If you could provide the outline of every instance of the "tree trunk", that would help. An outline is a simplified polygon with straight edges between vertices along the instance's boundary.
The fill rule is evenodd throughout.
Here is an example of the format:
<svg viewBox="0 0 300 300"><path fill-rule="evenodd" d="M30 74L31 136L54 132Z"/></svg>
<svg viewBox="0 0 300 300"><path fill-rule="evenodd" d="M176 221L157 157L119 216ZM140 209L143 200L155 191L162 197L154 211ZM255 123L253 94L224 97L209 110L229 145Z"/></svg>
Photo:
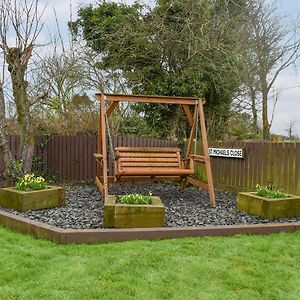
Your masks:
<svg viewBox="0 0 300 300"><path fill-rule="evenodd" d="M270 126L268 120L268 94L266 90L263 90L262 93L262 111L263 129L263 139L268 140L270 135Z"/></svg>
<svg viewBox="0 0 300 300"><path fill-rule="evenodd" d="M34 136L32 127L31 123L30 110L30 105L27 93L27 89L28 83L25 79L25 73L29 59L31 55L32 49L32 45L23 50L22 52L20 48L10 48L7 54L6 61L7 59L8 69L11 74L13 94L17 112L17 118L20 131L20 147L19 158L22 162L22 170L24 174L31 172L33 155L34 153Z"/></svg>
<svg viewBox="0 0 300 300"><path fill-rule="evenodd" d="M251 106L252 114L252 127L253 131L255 134L259 134L258 121L257 109L256 104L256 95L255 90L250 87Z"/></svg>
<svg viewBox="0 0 300 300"><path fill-rule="evenodd" d="M6 125L6 119L5 112L6 114L4 93L2 83L0 85L0 150L2 150L4 157L4 174L3 172L5 184L6 186L10 185L11 171L11 169L13 165L13 157L10 150L8 137Z"/></svg>

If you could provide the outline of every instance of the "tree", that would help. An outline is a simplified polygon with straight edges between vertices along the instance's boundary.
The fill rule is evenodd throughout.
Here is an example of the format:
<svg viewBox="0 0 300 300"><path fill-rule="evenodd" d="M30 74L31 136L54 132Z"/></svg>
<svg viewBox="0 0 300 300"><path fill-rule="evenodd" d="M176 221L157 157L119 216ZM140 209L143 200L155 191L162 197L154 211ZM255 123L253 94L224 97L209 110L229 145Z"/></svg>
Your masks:
<svg viewBox="0 0 300 300"><path fill-rule="evenodd" d="M269 137L271 124L268 115L269 94L274 84L280 73L294 63L299 58L300 40L298 33L299 27L289 23L283 18L279 16L278 9L265 0L248 0L247 10L245 15L248 22L244 22L244 35L241 39L243 45L243 49L245 72L244 83L248 90L248 95L251 100L251 108L253 116L253 127L258 129L257 122L257 113L259 109L258 104L260 103L259 98L261 99L262 122L263 138L268 139Z"/></svg>
<svg viewBox="0 0 300 300"><path fill-rule="evenodd" d="M3 53L3 58L2 65L6 65L10 75L13 99L16 108L20 137L20 151L19 158L22 162L22 172L27 173L31 171L32 161L34 150L34 134L31 120L30 101L28 94L28 83L26 79L28 64L35 46L36 40L42 28L41 17L38 7L38 0L25 1L7 0L2 0L0 7L0 47ZM0 127L1 145L4 151L4 155L11 160L11 156L8 149L5 127L5 102L3 90L0 97L2 119ZM15 40L12 44L10 37L15 36ZM10 162L6 166L7 170L11 169ZM2 89L4 84L1 84Z"/></svg>
<svg viewBox="0 0 300 300"><path fill-rule="evenodd" d="M289 141L290 140L294 140L298 138L297 137L295 134L296 121L294 120L290 120L288 124L286 129L285 130L288 136Z"/></svg>
<svg viewBox="0 0 300 300"><path fill-rule="evenodd" d="M237 36L236 32L239 27L240 5L243 1L226 1L222 4L217 1L177 1L158 0L154 8L149 8L136 4L130 6L125 4L109 3L101 1L97 7L88 6L79 10L79 19L70 26L76 34L81 32L89 47L101 55L97 65L100 70L118 70L121 77L125 79L128 88L134 93L147 94L187 96L204 96L207 100L207 121L211 138L221 137L225 129L232 97L239 84L236 74L239 67L239 57L236 52ZM155 109L150 105L136 105L137 111L143 115L150 127L156 128L161 133L161 137L173 137L177 135L176 129L183 119L183 113L175 106L161 105Z"/></svg>
<svg viewBox="0 0 300 300"><path fill-rule="evenodd" d="M4 64L2 67L2 72L0 80L0 150L3 150L4 156L5 178L9 177L9 173L12 168L13 162L13 157L9 147L8 135L7 131L6 114L5 96L4 89L4 81L5 77Z"/></svg>

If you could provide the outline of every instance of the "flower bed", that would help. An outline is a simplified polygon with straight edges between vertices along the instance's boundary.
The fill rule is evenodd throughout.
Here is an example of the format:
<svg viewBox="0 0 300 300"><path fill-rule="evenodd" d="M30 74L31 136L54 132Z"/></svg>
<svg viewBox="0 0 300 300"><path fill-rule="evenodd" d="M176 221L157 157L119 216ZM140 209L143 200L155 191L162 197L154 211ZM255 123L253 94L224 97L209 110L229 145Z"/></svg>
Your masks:
<svg viewBox="0 0 300 300"><path fill-rule="evenodd" d="M159 197L147 196L152 201L147 204L136 204L118 203L118 197L123 198L122 196L111 195L106 197L103 210L103 227L126 228L156 227L162 227L164 223L164 206ZM131 194L127 197L130 199ZM146 201L139 197L143 200L142 202Z"/></svg>
<svg viewBox="0 0 300 300"><path fill-rule="evenodd" d="M134 185L126 183L113 183L110 188L110 193L115 195L135 193L139 193L146 194L150 191L161 198L165 207L165 212L164 227L182 227L236 225L264 224L269 223L295 223L300 222L300 217L291 217L279 219L275 219L271 221L259 216L251 215L236 209L236 197L232 194L216 191L217 203L217 208L211 208L209 201L208 193L200 189L189 187L183 190L177 184L142 184ZM50 208L23 212L6 208L0 208L3 211L12 213L53 226L66 229L98 229L103 228L103 213L104 199L95 186L96 185L78 184L77 185L65 186L66 196L66 203L61 206Z"/></svg>
<svg viewBox="0 0 300 300"><path fill-rule="evenodd" d="M237 200L237 209L248 213L257 216L261 216L270 220L274 219L283 218L287 217L300 216L300 196L289 195L285 195L285 197L277 198L271 198L259 196L256 192L250 192L246 193L238 193Z"/></svg>
<svg viewBox="0 0 300 300"><path fill-rule="evenodd" d="M20 211L35 210L39 209L55 207L64 204L65 200L65 196L64 189L60 187L48 186L47 189L41 190L25 191L17 190L11 187L5 188L0 189L0 205L4 207L9 208L15 209Z"/></svg>

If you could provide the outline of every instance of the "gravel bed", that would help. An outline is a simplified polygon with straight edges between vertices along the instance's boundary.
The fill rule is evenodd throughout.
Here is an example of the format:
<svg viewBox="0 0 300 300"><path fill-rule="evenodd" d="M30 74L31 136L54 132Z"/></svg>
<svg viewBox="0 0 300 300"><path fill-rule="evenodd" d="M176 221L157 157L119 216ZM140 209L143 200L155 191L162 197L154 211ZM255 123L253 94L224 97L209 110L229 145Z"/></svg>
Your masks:
<svg viewBox="0 0 300 300"><path fill-rule="evenodd" d="M114 194L142 193L147 194L151 191L153 195L160 196L165 205L165 226L169 227L188 226L230 225L239 224L249 224L299 222L300 217L295 217L279 219L274 221L269 221L260 217L251 216L245 213L236 211L236 200L235 196L229 193L221 192L216 192L217 208L211 208L208 193L199 189L190 187L183 190L176 184L167 183L161 184L132 184L116 183L111 185L109 193ZM62 228L79 228L84 229L95 228L101 228L102 224L102 207L104 202L103 198L94 185L83 184L79 185L66 186L66 204L60 207L54 208L23 212L19 212L14 210L1 207L1 210L8 211L27 218Z"/></svg>

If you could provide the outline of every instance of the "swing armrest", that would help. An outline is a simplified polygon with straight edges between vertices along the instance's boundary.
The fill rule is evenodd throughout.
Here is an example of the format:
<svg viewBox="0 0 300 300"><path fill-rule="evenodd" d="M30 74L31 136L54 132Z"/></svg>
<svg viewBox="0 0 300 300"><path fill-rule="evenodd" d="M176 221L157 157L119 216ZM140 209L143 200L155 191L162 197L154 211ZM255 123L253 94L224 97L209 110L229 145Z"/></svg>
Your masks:
<svg viewBox="0 0 300 300"><path fill-rule="evenodd" d="M192 157L185 157L187 158L182 158L182 161L185 168L186 168L188 164L189 162L190 169L192 169L193 171L194 167L194 161Z"/></svg>
<svg viewBox="0 0 300 300"><path fill-rule="evenodd" d="M205 163L205 156L197 155L191 155L191 158L195 161L202 163Z"/></svg>

